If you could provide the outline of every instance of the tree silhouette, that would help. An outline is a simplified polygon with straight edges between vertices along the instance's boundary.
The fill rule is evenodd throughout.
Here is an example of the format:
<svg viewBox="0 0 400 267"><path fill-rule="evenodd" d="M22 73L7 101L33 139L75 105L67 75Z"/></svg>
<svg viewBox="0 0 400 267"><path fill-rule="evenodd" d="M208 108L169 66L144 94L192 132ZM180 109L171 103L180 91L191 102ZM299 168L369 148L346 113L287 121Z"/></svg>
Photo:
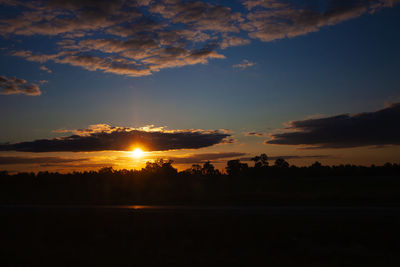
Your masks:
<svg viewBox="0 0 400 267"><path fill-rule="evenodd" d="M271 199L275 201L288 197L295 203L299 201L314 201L320 203L322 195L328 202L335 198L339 201L359 201L367 199L376 200L393 203L400 203L400 197L393 193L400 185L400 165L395 163L369 167L352 165L323 166L318 162L306 167L291 166L283 159L277 159L272 167L250 167L239 160L231 160L227 162L226 170L229 176L220 173L209 161L201 165L196 164L186 171L178 172L172 165L172 161L158 160L154 162L148 162L143 170L116 170L109 166L96 171L75 172L66 174L44 171L36 173L21 173L11 174L5 171L0 171L0 204L21 203L45 203L52 204L56 203L65 204L70 203L93 204L154 203L191 203L205 201L210 204L214 201L222 203L226 201L250 201L259 200L269 204ZM293 194L291 190L300 188L305 189L304 194ZM259 157L255 162L265 163L265 157ZM267 192L277 192L276 198ZM285 179L281 177L295 177L296 179ZM337 179L345 175L347 179Z"/></svg>
<svg viewBox="0 0 400 267"><path fill-rule="evenodd" d="M214 165L211 164L210 161L207 161L207 162L203 164L203 167L201 171L203 175L211 176L214 175L219 174L219 171L215 169Z"/></svg>
<svg viewBox="0 0 400 267"><path fill-rule="evenodd" d="M114 172L113 167L105 167L101 168L99 171L98 170L99 174L103 175L112 174Z"/></svg>
<svg viewBox="0 0 400 267"><path fill-rule="evenodd" d="M255 162L254 168L264 168L268 167L268 156L264 153L259 156L256 156L251 159L251 160Z"/></svg>
<svg viewBox="0 0 400 267"><path fill-rule="evenodd" d="M201 175L202 173L202 167L198 164L193 164L190 168L184 171L186 173L192 175Z"/></svg>
<svg viewBox="0 0 400 267"><path fill-rule="evenodd" d="M143 170L150 173L175 174L177 173L177 169L175 169L172 165L173 161L172 160L164 161L163 159L159 159L154 162L146 162L146 166Z"/></svg>
<svg viewBox="0 0 400 267"><path fill-rule="evenodd" d="M279 159L276 159L274 166L274 167L282 169L287 168L289 167L289 163L285 160L281 158L277 158Z"/></svg>
<svg viewBox="0 0 400 267"><path fill-rule="evenodd" d="M238 160L231 160L227 162L227 165L226 170L229 175L239 175L245 173L245 172L248 168L248 164L244 163L241 163L240 160L236 159Z"/></svg>
<svg viewBox="0 0 400 267"><path fill-rule="evenodd" d="M318 169L322 167L322 164L320 162L316 161L309 167L313 168Z"/></svg>

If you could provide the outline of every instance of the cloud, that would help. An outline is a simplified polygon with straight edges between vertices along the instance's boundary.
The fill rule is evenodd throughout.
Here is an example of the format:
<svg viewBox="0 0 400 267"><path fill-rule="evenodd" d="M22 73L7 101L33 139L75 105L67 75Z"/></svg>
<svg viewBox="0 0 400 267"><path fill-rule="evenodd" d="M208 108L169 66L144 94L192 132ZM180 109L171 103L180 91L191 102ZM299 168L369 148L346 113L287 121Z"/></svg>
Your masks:
<svg viewBox="0 0 400 267"><path fill-rule="evenodd" d="M88 128L84 129L71 129L73 130L67 129L60 129L54 130L51 132L58 133L72 133L76 135L85 136L89 136L90 134L97 133L103 133L101 132L107 133L111 133L118 130L122 130L127 129L133 130L136 128L131 128L121 127L111 126L107 124L97 124L93 125L90 125ZM162 130L162 129L163 128L159 129Z"/></svg>
<svg viewBox="0 0 400 267"><path fill-rule="evenodd" d="M258 132L248 132L244 133L245 136L249 136L260 137L265 137L266 135L266 133Z"/></svg>
<svg viewBox="0 0 400 267"><path fill-rule="evenodd" d="M373 13L378 10L385 7L391 7L400 1L396 0L376 0L346 1L335 0L327 2L327 7L324 11L319 11L319 4L315 1L306 2L306 6L302 1L297 1L297 6L286 1L272 0L248 0L243 3L250 11L247 15L248 22L242 27L250 32L248 36L268 42L279 39L290 38L307 34L307 33L319 31L322 27L335 25L347 20L355 18L367 13Z"/></svg>
<svg viewBox="0 0 400 267"><path fill-rule="evenodd" d="M268 160L272 160L271 161L279 159L283 159L287 160L294 159L317 159L332 158L332 156L326 155L282 155L280 156L268 156ZM251 161L252 157L246 157L244 158L240 158L241 161Z"/></svg>
<svg viewBox="0 0 400 267"><path fill-rule="evenodd" d="M108 57L105 58L84 53L78 54L74 52L70 52L54 54L33 54L32 51L18 51L13 53L13 55L23 57L30 61L34 61L42 63L50 60L57 63L68 64L74 66L78 66L90 71L100 70L104 72L135 77L146 76L165 68L180 67L198 64L207 64L210 59L222 59L226 57L215 52L210 45L200 49L188 50L181 48L162 48L150 53L143 49L133 48L126 49L126 44L119 42L109 42L101 39L83 43L78 45L84 50L98 50L105 53L113 53L117 50L120 56ZM141 63L136 63L139 59ZM84 49L80 46L85 45Z"/></svg>
<svg viewBox="0 0 400 267"><path fill-rule="evenodd" d="M77 159L72 159L57 157L30 157L10 156L0 156L0 165L6 165L27 164L58 164L76 162L80 162L88 160L88 159L83 158Z"/></svg>
<svg viewBox="0 0 400 267"><path fill-rule="evenodd" d="M152 12L161 14L165 19L171 19L174 24L184 24L189 25L193 28L204 31L233 32L239 32L239 23L243 21L242 14L240 13L233 13L230 7L218 5L213 5L199 1L167 1L169 0L156 4L149 9Z"/></svg>
<svg viewBox="0 0 400 267"><path fill-rule="evenodd" d="M46 84L50 81L46 80L40 80L38 81L37 81L40 85L45 84Z"/></svg>
<svg viewBox="0 0 400 267"><path fill-rule="evenodd" d="M274 156L268 157L269 160L286 159L284 160L295 159L321 159L332 158L332 156L326 155L284 155L282 156Z"/></svg>
<svg viewBox="0 0 400 267"><path fill-rule="evenodd" d="M112 58L106 58L98 57L86 54L81 55L73 55L54 59L55 62L60 63L68 64L74 66L78 66L91 71L101 70L108 73L112 73L116 74L129 76L133 77L146 76L151 74L150 69L142 68L136 64L125 60L121 58L120 59Z"/></svg>
<svg viewBox="0 0 400 267"><path fill-rule="evenodd" d="M40 167L59 167L63 169L61 170L65 170L65 168L71 168L71 169L75 168L80 170L83 168L89 168L93 169L94 168L113 167L115 165L112 163L108 162L106 163L80 163L74 164L56 163L45 163L40 165Z"/></svg>
<svg viewBox="0 0 400 267"><path fill-rule="evenodd" d="M174 163L179 164L200 164L209 161L214 162L218 162L223 159L235 158L242 157L246 155L246 153L234 152L222 152L218 153L210 153L194 154L186 155L178 157L169 157L168 159L172 160Z"/></svg>
<svg viewBox="0 0 400 267"><path fill-rule="evenodd" d="M46 66L42 65L41 67L40 65L40 69L49 73L52 73L52 70L48 69Z"/></svg>
<svg viewBox="0 0 400 267"><path fill-rule="evenodd" d="M129 10L123 11L123 1L94 1L90 0L76 1L66 1L53 0L49 1L32 1L28 2L16 1L6 1L10 4L21 7L23 11L15 17L2 20L0 26L2 34L11 33L21 35L55 35L67 33L71 33L98 30L108 27L136 15L134 11L129 12Z"/></svg>
<svg viewBox="0 0 400 267"><path fill-rule="evenodd" d="M21 50L17 51L12 51L11 55L24 58L28 60L29 61L43 63L47 61L52 60L54 61L58 59L57 58L64 56L76 54L75 52L69 52L71 51L56 53L58 54L38 54L40 53L35 54L31 51L27 50Z"/></svg>
<svg viewBox="0 0 400 267"><path fill-rule="evenodd" d="M250 44L251 41L248 39L243 38L236 36L232 36L224 35L224 37L221 42L220 47L223 49L230 47L236 46L240 46Z"/></svg>
<svg viewBox="0 0 400 267"><path fill-rule="evenodd" d="M286 132L271 135L272 139L265 142L266 144L289 145L301 145L310 148L346 148L367 146L400 145L400 103L396 103L375 112L368 112L351 115L346 114L316 119L309 119L289 122L289 127L285 129Z"/></svg>
<svg viewBox="0 0 400 267"><path fill-rule="evenodd" d="M247 60L243 60L241 63L234 65L233 64L233 68L236 68L245 69L249 67L253 66L256 64L253 62L251 62Z"/></svg>
<svg viewBox="0 0 400 267"><path fill-rule="evenodd" d="M84 152L107 151L131 151L136 145L147 151L159 151L183 149L198 149L226 142L224 141L231 135L217 131L191 130L170 130L148 131L125 127L114 127L102 125L105 130L97 129L87 129L87 131L81 130L81 134L77 134L69 136L52 139L46 139L10 144L4 144L0 145L0 151L42 152Z"/></svg>
<svg viewBox="0 0 400 267"><path fill-rule="evenodd" d="M41 92L39 87L35 84L31 83L27 83L27 81L23 79L21 79L14 77L9 78L0 75L0 94L8 95L13 94L23 94L31 96L36 96L41 95Z"/></svg>
<svg viewBox="0 0 400 267"><path fill-rule="evenodd" d="M215 51L219 41L214 38L208 43L203 43L211 38L209 32L216 34L223 32L237 32L239 28L234 25L240 16L231 12L231 8L197 2L173 1L162 1L157 4L149 5L152 1L94 1L90 0L82 1L39 1L35 4L10 0L1 4L19 6L25 11L10 18L0 20L0 30L5 38L9 35L37 35L60 36L63 40L56 42L61 51L54 54L41 54L35 51L13 51L12 55L22 57L28 60L43 63L48 61L82 67L90 71L100 71L133 77L146 76L165 68L179 67L198 64L207 64L210 59L221 59L226 58ZM238 41L230 41L226 45L238 45ZM167 9L172 13L171 17L166 16ZM96 38L99 34L107 37L102 39ZM160 14L165 20L159 19Z"/></svg>
<svg viewBox="0 0 400 267"><path fill-rule="evenodd" d="M278 159L290 160L305 159L331 159L332 157L333 156L325 155L283 155L279 156L268 156L268 160L270 161L274 161ZM247 162L251 162L253 157L242 157L244 158L239 158L239 160Z"/></svg>
<svg viewBox="0 0 400 267"><path fill-rule="evenodd" d="M251 38L267 42L284 38L290 38L318 31L323 27L332 25L397 4L400 0L380 0L328 1L327 8L321 11L314 1L260 0L244 0L240 2L244 5L232 8L223 2L216 4L204 1L166 0L155 1L145 0L119 0L115 1L73 0L69 1L53 0L22 1L8 0L0 3L8 12L0 20L0 37L12 39L16 36L34 36L39 35L48 36L49 42L55 42L57 53L42 54L33 48L22 51L11 51L12 55L22 57L28 60L43 63L49 61L81 67L90 71L98 71L134 77L146 76L166 68L174 68L199 64L207 64L210 60L226 58L220 51L229 47L249 44ZM243 68L249 67L248 63L242 63L237 66Z"/></svg>

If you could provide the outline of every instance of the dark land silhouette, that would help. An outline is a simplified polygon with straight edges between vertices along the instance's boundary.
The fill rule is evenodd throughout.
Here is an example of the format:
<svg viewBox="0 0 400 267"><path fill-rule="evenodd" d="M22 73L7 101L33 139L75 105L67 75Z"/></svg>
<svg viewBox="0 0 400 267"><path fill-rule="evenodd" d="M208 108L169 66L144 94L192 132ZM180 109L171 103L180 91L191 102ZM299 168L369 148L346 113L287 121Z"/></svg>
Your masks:
<svg viewBox="0 0 400 267"><path fill-rule="evenodd" d="M361 212L352 210L347 212L321 212L317 213L304 211L282 213L256 212L249 213L204 211L134 212L130 210L96 209L36 209L30 208L25 210L1 209L0 265L5 267L16 266L179 266L297 266L303 267L338 266L398 266L399 261L400 218L398 210L391 212Z"/></svg>
<svg viewBox="0 0 400 267"><path fill-rule="evenodd" d="M254 167L236 160L228 161L224 175L208 162L202 165L193 165L190 169L179 172L174 168L171 161L158 161L151 163L141 170L116 170L105 168L95 171L64 174L43 172L11 174L0 172L0 212L1 216L0 266L224 266L398 266L400 243L400 167L396 164L366 167L349 165L333 166L323 166L317 162L307 167L290 166L283 158L278 160L270 166L265 154L254 158ZM185 209L176 208L148 210L118 208L116 204L131 205L145 204L152 205L184 205Z"/></svg>
<svg viewBox="0 0 400 267"><path fill-rule="evenodd" d="M400 165L388 163L382 166L373 166L367 167L350 165L324 166L318 162L306 167L291 166L283 159L277 159L274 164L269 165L267 156L263 154L253 158L254 166L250 167L239 160L231 160L227 162L226 173L223 174L208 161L202 165L197 164L186 170L179 172L174 168L171 161L158 160L153 163L148 162L143 170L115 170L108 166L97 171L76 172L65 174L44 172L34 173L20 173L11 175L4 171L0 173L0 204L117 204L121 205L138 204L172 204L187 205L196 204L219 205L227 204L242 205L396 205L400 203Z"/></svg>

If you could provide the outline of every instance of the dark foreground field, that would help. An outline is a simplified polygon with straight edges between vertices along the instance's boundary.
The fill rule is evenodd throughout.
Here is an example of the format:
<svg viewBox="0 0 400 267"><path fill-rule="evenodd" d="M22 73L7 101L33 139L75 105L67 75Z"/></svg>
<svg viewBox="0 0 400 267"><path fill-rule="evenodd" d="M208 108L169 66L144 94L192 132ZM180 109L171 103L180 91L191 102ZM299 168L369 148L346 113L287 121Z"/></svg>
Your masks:
<svg viewBox="0 0 400 267"><path fill-rule="evenodd" d="M319 266L400 266L400 215L398 208L302 208L212 209L177 209L139 210L84 207L79 208L1 207L0 266L9 266Z"/></svg>

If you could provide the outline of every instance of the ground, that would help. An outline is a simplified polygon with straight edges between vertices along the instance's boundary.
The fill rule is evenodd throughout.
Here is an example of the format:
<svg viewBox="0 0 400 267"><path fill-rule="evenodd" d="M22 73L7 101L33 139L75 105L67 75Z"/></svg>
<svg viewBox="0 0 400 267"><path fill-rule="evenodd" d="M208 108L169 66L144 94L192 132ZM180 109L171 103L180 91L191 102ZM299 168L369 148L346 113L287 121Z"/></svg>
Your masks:
<svg viewBox="0 0 400 267"><path fill-rule="evenodd" d="M324 210L324 208L312 210L297 208L293 210L278 209L272 210L179 210L137 211L126 209L88 208L69 208L65 209L27 208L23 209L1 208L2 221L0 250L1 266L192 266L376 266L400 266L400 256L398 252L400 248L400 214L397 209L384 210L376 209Z"/></svg>

